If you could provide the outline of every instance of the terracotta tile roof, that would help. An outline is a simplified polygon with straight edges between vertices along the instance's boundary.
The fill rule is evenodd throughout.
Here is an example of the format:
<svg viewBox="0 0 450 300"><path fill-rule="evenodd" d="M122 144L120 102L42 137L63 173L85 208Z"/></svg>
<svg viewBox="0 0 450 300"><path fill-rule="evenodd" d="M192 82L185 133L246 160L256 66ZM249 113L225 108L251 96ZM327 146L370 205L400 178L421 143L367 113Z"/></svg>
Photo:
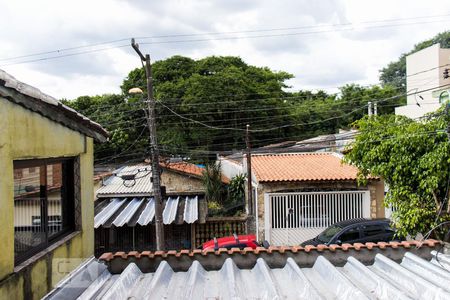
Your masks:
<svg viewBox="0 0 450 300"><path fill-rule="evenodd" d="M186 174L191 175L198 177L201 177L205 169L194 164L186 162L175 162L167 163L163 162L165 163L160 163L160 166L163 168L174 171L179 172ZM223 175L222 176L222 182L227 184L231 181L230 180L229 178Z"/></svg>
<svg viewBox="0 0 450 300"><path fill-rule="evenodd" d="M259 182L303 181L356 180L358 171L356 167L342 163L340 158L337 154L331 153L292 153L290 154L279 154L257 155L252 156L252 169L256 177Z"/></svg>
<svg viewBox="0 0 450 300"><path fill-rule="evenodd" d="M192 250L183 250L177 251L173 250L167 251L146 251L138 252L138 251L107 253L102 254L99 259L108 262L117 258L120 259L131 259L150 258L150 259L159 257L163 258L174 257L180 257L187 256L191 257L199 255L204 256L214 255L217 256L224 254L232 255L233 254L240 254L244 255L249 254L254 255L258 255L262 253L275 254L307 252L326 252L347 251L351 250L356 251L360 251L363 249L371 250L404 248L408 249L425 247L434 248L442 244L442 242L437 240L430 239L422 241L417 241L417 240L397 242L398 241L371 243L373 242L336 245L308 245L304 247L300 246L270 246L269 248L259 247L255 249L248 247L243 249L235 248L230 249L222 248L215 250L211 249L205 250L198 249Z"/></svg>

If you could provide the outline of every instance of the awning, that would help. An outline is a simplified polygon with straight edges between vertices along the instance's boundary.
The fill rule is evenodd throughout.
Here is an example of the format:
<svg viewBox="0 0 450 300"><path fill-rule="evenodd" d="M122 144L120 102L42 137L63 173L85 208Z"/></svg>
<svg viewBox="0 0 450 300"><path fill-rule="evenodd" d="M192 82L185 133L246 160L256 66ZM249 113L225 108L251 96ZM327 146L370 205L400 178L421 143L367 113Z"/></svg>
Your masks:
<svg viewBox="0 0 450 300"><path fill-rule="evenodd" d="M132 227L138 225L144 226L149 224L154 221L155 213L155 202L153 197L138 197L134 198L113 198L102 201L95 207L94 228L104 227L108 228L112 226L118 227L127 226ZM176 196L169 197L163 201L163 222L165 225L172 224L181 224L185 223L192 224L198 220L198 196Z"/></svg>

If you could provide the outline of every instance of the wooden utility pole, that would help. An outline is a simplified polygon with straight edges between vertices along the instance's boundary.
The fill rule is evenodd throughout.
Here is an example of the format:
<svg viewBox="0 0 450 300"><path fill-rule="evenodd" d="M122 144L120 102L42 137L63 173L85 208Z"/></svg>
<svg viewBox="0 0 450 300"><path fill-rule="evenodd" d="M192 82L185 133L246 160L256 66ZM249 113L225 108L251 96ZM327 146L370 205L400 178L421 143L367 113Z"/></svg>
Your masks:
<svg viewBox="0 0 450 300"><path fill-rule="evenodd" d="M250 125L246 124L246 151L247 173L247 190L248 208L247 229L247 233L250 234L256 233L256 220L253 197L252 179L251 156L250 133L249 131Z"/></svg>
<svg viewBox="0 0 450 300"><path fill-rule="evenodd" d="M249 133L249 129L250 125L246 124L246 152L247 172L247 181L248 187L247 191L248 201L248 210L249 216L253 214L252 187L251 160L251 150Z"/></svg>
<svg viewBox="0 0 450 300"><path fill-rule="evenodd" d="M145 68L147 83L147 89L148 97L147 101L148 109L147 120L150 133L150 147L151 153L152 175L152 182L153 194L155 202L155 216L156 246L157 250L164 250L164 246L165 244L162 211L162 199L160 179L159 151L157 141L155 117L155 100L153 96L153 88L152 69L150 61L150 54L143 55L140 50L138 44L136 44L134 39L131 39L131 45L139 56Z"/></svg>

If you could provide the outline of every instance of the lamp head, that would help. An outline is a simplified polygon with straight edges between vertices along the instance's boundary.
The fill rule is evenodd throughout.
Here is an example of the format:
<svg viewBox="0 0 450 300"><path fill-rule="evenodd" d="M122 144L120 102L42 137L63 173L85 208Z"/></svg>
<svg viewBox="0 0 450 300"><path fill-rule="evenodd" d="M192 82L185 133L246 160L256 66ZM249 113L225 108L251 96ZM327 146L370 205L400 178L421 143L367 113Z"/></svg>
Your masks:
<svg viewBox="0 0 450 300"><path fill-rule="evenodd" d="M143 94L143 93L142 89L138 88L139 87L135 87L128 90L129 94Z"/></svg>

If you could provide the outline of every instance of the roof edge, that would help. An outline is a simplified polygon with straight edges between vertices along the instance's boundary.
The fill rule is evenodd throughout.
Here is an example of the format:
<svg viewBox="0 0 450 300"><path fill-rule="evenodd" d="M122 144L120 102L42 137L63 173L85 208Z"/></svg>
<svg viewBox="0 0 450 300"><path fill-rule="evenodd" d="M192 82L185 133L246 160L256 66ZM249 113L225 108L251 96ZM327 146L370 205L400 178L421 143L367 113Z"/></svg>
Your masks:
<svg viewBox="0 0 450 300"><path fill-rule="evenodd" d="M423 241L384 242L360 244L362 243L336 245L300 246L284 247L286 246L265 248L259 247L255 249L247 248L242 250L238 248L201 251L203 250L159 251L152 252L148 251L139 252L135 251L129 252L104 253L99 259L105 263L112 274L119 274L131 263L135 263L143 273L154 272L162 261L166 261L174 271L188 271L193 262L197 261L207 270L219 270L224 264L226 259L231 258L240 269L252 269L259 258L263 258L270 268L283 268L288 257L292 258L301 267L312 267L319 256L323 256L335 266L343 266L350 255L367 265L373 264L376 255L380 253L393 260L399 262L407 251L424 258L431 260L431 251L443 245L441 241L431 239Z"/></svg>
<svg viewBox="0 0 450 300"><path fill-rule="evenodd" d="M11 102L19 105L25 108L41 115L68 128L93 138L100 142L106 142L109 136L109 134L102 126L56 100L48 95L42 94L43 95L54 101L47 101L27 94L13 87L8 85L6 81L0 78L0 96ZM18 81L17 86L25 85L28 88L34 88Z"/></svg>

